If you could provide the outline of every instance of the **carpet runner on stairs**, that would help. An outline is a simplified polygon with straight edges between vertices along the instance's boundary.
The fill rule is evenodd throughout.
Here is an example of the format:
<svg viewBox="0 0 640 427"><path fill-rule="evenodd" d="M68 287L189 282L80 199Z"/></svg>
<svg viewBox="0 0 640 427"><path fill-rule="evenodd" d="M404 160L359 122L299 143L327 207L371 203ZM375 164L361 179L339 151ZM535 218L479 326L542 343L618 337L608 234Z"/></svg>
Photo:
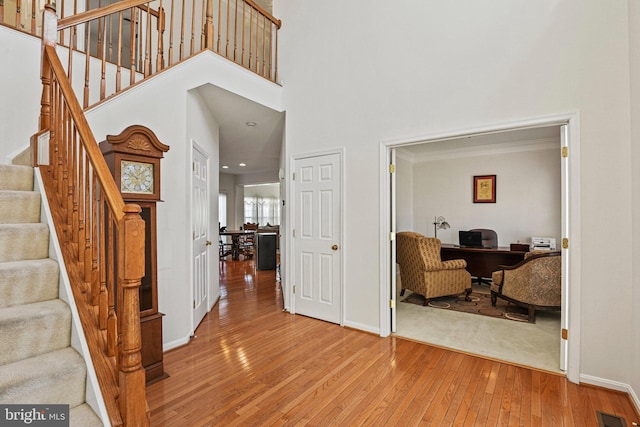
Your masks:
<svg viewBox="0 0 640 427"><path fill-rule="evenodd" d="M86 367L84 360L71 346L71 312L67 304L59 298L59 268L57 262L49 258L49 230L47 225L40 222L40 194L33 191L33 169L25 166L0 165L0 345L3 350L0 354L0 404L68 404L70 408L70 425L86 427L104 425L89 405L85 403Z"/></svg>

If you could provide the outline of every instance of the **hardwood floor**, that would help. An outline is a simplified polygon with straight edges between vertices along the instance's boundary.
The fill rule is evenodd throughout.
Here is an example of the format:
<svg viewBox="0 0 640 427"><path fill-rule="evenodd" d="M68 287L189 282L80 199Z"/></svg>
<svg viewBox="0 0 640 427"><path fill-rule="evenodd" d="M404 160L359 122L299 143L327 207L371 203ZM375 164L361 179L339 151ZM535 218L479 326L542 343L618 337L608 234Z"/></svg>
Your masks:
<svg viewBox="0 0 640 427"><path fill-rule="evenodd" d="M596 411L623 416L628 424L640 420L626 394L594 387L574 385L560 376L467 355L394 337L384 338L298 315L283 312L281 292L276 288L275 271L255 271L252 260L221 262L221 298L196 331L196 336L188 345L165 353L164 366L170 377L148 387L147 396L153 426L278 426L282 425L347 426L371 425L380 426L413 425L448 426L469 425L492 426L502 425L543 426L598 426Z"/></svg>

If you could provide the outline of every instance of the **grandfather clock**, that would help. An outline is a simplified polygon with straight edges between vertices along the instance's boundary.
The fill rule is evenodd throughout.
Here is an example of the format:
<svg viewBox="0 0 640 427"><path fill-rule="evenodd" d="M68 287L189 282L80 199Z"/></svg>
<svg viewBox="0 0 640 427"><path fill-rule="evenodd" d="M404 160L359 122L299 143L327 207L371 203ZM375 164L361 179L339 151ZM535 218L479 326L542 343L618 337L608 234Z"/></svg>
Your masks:
<svg viewBox="0 0 640 427"><path fill-rule="evenodd" d="M157 285L157 246L156 223L156 205L160 200L160 160L165 152L169 151L169 146L162 144L151 130L143 126L133 124L118 135L109 135L99 145L105 159L125 202L138 204L142 208L141 216L145 222L145 273L139 290L142 343L142 363L145 370L147 384L166 377L163 367L162 326L162 314L158 310Z"/></svg>

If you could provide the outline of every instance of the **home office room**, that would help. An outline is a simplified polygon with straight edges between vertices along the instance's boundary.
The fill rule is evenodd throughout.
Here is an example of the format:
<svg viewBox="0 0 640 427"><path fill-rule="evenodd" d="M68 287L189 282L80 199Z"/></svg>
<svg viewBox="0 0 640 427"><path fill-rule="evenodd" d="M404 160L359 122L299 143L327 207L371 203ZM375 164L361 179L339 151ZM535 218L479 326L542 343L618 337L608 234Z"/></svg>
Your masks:
<svg viewBox="0 0 640 427"><path fill-rule="evenodd" d="M426 298L402 284L402 252L398 247L396 263L396 311L395 334L403 337L550 371L561 372L561 310L557 309L536 309L533 319L528 317L528 306L500 297L492 304L491 291L499 289L492 273L479 273L468 253L461 251L460 232L478 229L491 230L496 241L484 243L484 249L469 249L486 257L491 256L487 252L501 252L490 270L499 270L498 265L507 264L515 265L536 253L542 243L551 245L541 256L555 254L553 245L561 243L562 192L561 167L561 127L554 125L441 140L398 147L396 151L395 194L396 229L398 233L411 232L429 238L437 238L441 244L441 260L468 259L463 266L466 275L459 279L466 283L471 275L471 295L464 292ZM479 183L495 184L488 194L479 194ZM524 272L521 268L512 270L507 275ZM554 261L559 271L560 255ZM507 252L514 258L503 258ZM402 244L398 235L397 246Z"/></svg>

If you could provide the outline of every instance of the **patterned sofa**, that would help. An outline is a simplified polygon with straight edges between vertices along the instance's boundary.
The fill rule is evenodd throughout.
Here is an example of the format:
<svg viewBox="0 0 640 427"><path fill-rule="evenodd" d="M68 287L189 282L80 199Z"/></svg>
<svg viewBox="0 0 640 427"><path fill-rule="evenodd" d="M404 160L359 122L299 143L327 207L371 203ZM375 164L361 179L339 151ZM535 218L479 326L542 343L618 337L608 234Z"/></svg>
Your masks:
<svg viewBox="0 0 640 427"><path fill-rule="evenodd" d="M529 323L535 323L535 310L561 310L561 253L557 251L534 251L525 254L525 260L513 266L500 266L501 270L493 272L492 277L491 294L492 306L496 304L498 297L524 307L528 309L528 319Z"/></svg>
<svg viewBox="0 0 640 427"><path fill-rule="evenodd" d="M417 232L398 232L397 236L396 249L396 259L400 267L401 289L401 296L408 289L425 297L425 305L427 305L430 299L435 297L459 294L466 291L467 297L471 292L471 276L466 270L466 261L461 259L441 262L440 253L440 240L436 238L429 238Z"/></svg>

